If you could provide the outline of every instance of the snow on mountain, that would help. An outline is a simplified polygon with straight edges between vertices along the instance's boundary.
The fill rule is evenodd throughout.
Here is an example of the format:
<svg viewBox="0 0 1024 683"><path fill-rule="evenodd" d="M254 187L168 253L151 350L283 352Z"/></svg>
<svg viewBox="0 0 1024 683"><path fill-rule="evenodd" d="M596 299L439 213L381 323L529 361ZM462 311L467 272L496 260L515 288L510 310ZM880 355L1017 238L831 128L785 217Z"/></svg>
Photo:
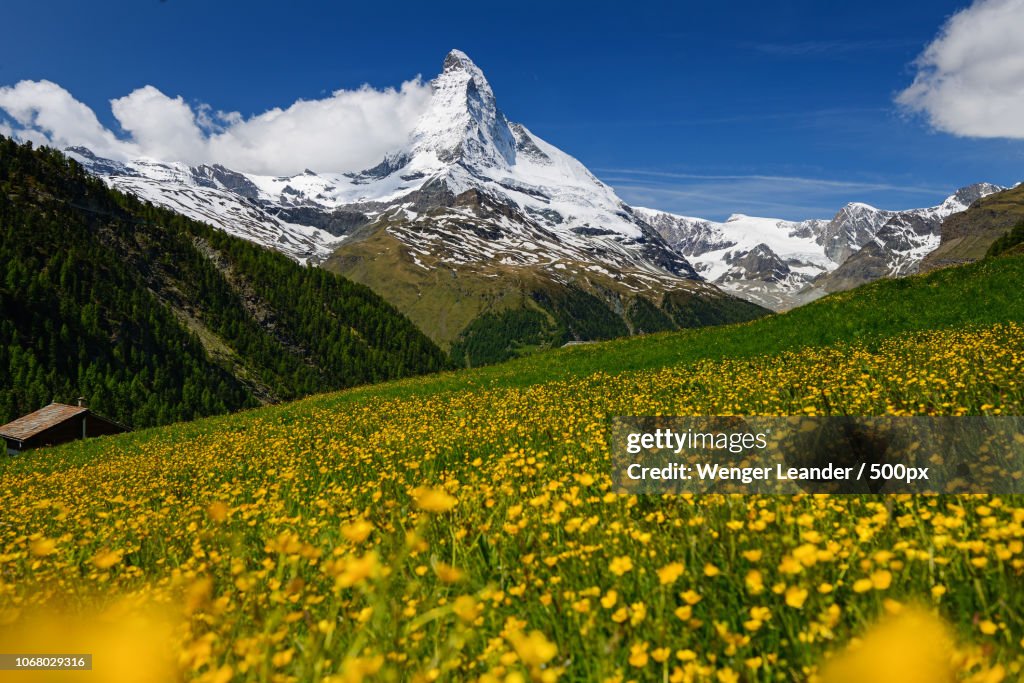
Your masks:
<svg viewBox="0 0 1024 683"><path fill-rule="evenodd" d="M691 262L700 275L734 294L772 308L779 308L787 297L801 290L816 277L837 266L826 254L820 237L828 221L824 220L791 221L734 214L724 222L681 216L646 208L635 208L634 212L654 227ZM773 262L767 269L764 259Z"/></svg>
<svg viewBox="0 0 1024 683"><path fill-rule="evenodd" d="M891 212L860 203L846 204L833 218L791 221L735 214L722 223L628 206L580 162L505 117L484 74L462 51L449 52L439 75L431 82L432 96L406 144L387 155L376 166L358 172L314 171L279 177L237 172L216 164L197 166L148 159L120 162L98 158L85 148L69 148L67 152L112 186L285 253L303 262L319 263L381 232L400 243L415 267L425 270L440 267L469 268L482 277L504 277L509 267L537 269L563 283L603 279L601 286L655 294L676 289L717 293L705 280L741 297L779 310L794 305L802 292L851 261L857 278L905 274L937 245L941 220L998 188L985 183L961 189L937 207ZM877 243L870 262L854 257L868 243Z"/></svg>
<svg viewBox="0 0 1024 683"><path fill-rule="evenodd" d="M79 147L67 151L111 185L303 260L320 261L339 247L351 230L382 222L405 243L453 264L496 261L549 266L574 262L595 271L629 268L650 287L680 278L699 280L691 267L605 185L575 159L505 118L483 73L464 53L454 50L446 57L441 74L432 81L433 96L405 148L394 152L375 167L356 173L306 171L295 176L277 177L234 172L219 166L190 167L181 163L140 160L122 163L98 158ZM488 208L456 206L455 198L471 191L483 192ZM323 229L337 211L359 212L360 220L343 221L348 229ZM465 228L483 222L489 225L484 237Z"/></svg>
<svg viewBox="0 0 1024 683"><path fill-rule="evenodd" d="M850 203L841 208L832 219L812 219L799 222L735 215L721 223L642 208L635 209L636 214L652 225L693 264L698 273L728 291L771 308L784 309L831 291L837 291L882 277L892 277L913 273L922 259L939 245L939 228L946 217L967 209L975 200L1003 189L989 183L980 183L959 189L938 206L900 211L883 210L860 202ZM873 249L860 253L869 244Z"/></svg>
<svg viewBox="0 0 1024 683"><path fill-rule="evenodd" d="M121 162L98 158L85 148L71 148L67 152L110 185L304 261L316 264L367 285L393 303L439 343L452 344L480 314L523 308L542 314L551 335L580 339L749 319L764 310L737 299L701 278L682 254L574 158L505 117L484 74L463 52L452 50L431 86L431 97L405 144L387 154L377 165L359 172L317 169L282 177L239 172L216 164L196 166L150 159Z"/></svg>
<svg viewBox="0 0 1024 683"><path fill-rule="evenodd" d="M864 243L849 249L848 254L832 271L818 278L798 295L794 303L802 303L829 293L849 289L885 277L896 277L917 273L924 258L940 245L942 224L949 217L964 211L979 199L1005 189L989 183L978 183L959 189L938 206L900 211L882 211L874 208L875 224L881 223Z"/></svg>
<svg viewBox="0 0 1024 683"><path fill-rule="evenodd" d="M438 170L451 163L465 161L479 167L507 169L516 163L516 142L508 122L497 107L494 94L482 71L462 51L454 50L446 56L442 72L432 83L433 92L428 110L418 121L412 136L413 157L429 165L432 155L434 169Z"/></svg>
<svg viewBox="0 0 1024 683"><path fill-rule="evenodd" d="M97 157L89 150L81 147L71 147L64 152L93 173L102 177L112 187L221 229L230 234L276 249L303 263L309 260L320 260L329 255L340 242L338 237L316 227L282 220L270 205L259 202L260 193L247 177L219 166L192 167L176 162L167 163L150 160L119 162Z"/></svg>

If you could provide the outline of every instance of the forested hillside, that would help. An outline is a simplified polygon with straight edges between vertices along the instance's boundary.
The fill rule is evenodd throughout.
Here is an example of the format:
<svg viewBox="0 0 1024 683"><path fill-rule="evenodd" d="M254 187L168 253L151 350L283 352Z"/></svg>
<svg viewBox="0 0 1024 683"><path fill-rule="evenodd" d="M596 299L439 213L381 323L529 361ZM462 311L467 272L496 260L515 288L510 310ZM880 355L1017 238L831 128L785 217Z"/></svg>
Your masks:
<svg viewBox="0 0 1024 683"><path fill-rule="evenodd" d="M135 427L167 423L322 391L444 369L448 363L446 355L394 308L365 287L319 269L300 266L284 256L112 190L56 150L37 149L0 138L0 423L54 400L67 401L83 395L96 411Z"/></svg>

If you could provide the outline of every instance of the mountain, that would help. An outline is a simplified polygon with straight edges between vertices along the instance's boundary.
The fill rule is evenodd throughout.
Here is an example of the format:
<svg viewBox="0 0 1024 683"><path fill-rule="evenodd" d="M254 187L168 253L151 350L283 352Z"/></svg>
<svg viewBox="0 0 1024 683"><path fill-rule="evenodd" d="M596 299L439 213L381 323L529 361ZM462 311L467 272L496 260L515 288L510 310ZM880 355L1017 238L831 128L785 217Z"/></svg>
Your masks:
<svg viewBox="0 0 1024 683"><path fill-rule="evenodd" d="M136 427L182 420L344 387L448 368L446 355L396 310L367 288L320 269L304 267L288 257L111 189L58 151L21 146L0 136L0 424L56 399L69 402L81 395L99 413Z"/></svg>
<svg viewBox="0 0 1024 683"><path fill-rule="evenodd" d="M721 223L644 208L634 209L635 213L657 229L668 243L689 259L699 274L728 291L773 309L784 310L831 292L845 290L880 278L906 275L916 272L923 258L939 245L939 232L944 220L967 209L973 202L1003 189L986 182L962 188L935 207L897 211L882 210L863 203L850 203L839 210L833 218L796 221L735 215Z"/></svg>
<svg viewBox="0 0 1024 683"><path fill-rule="evenodd" d="M846 290L885 277L897 277L919 272L923 260L939 246L942 227L946 221L952 220L982 198L1004 189L988 183L978 183L960 189L936 207L879 213L885 220L860 249L851 252L836 269L820 277L799 296L805 301L829 293Z"/></svg>
<svg viewBox="0 0 1024 683"><path fill-rule="evenodd" d="M284 192L284 206L276 206L265 198L247 176L229 170L219 165L194 167L178 162L161 162L145 159L122 162L98 157L89 149L75 145L64 150L66 155L77 161L93 174L105 179L112 188L175 211L192 219L212 225L230 234L279 251L302 263L323 260L334 250L344 229L327 220L322 220L323 227L299 223L288 219L294 214L303 214L302 206L292 201L290 192Z"/></svg>
<svg viewBox="0 0 1024 683"><path fill-rule="evenodd" d="M634 212L658 230L667 241L690 260L699 274L728 291L772 309L784 308L792 295L801 290L816 277L834 267L834 262L826 255L821 236L828 221L814 220L796 222L734 214L724 222L717 222L638 207Z"/></svg>
<svg viewBox="0 0 1024 683"><path fill-rule="evenodd" d="M921 264L921 270L925 272L938 268L971 262L982 258L994 243L1015 227L1024 223L1024 184L985 197L963 212L949 217L942 223L939 246L926 256Z"/></svg>
<svg viewBox="0 0 1024 683"><path fill-rule="evenodd" d="M430 102L406 144L369 169L348 173L312 172L282 178L238 173L219 166L196 166L150 160L119 162L98 158L86 149L74 148L67 152L116 188L366 284L402 310L434 340L459 352L480 347L476 335L496 326L512 331L526 326L521 337L506 340L487 360L533 346L749 319L766 312L705 282L682 255L576 160L505 117L484 74L463 52L451 51L433 82Z"/></svg>

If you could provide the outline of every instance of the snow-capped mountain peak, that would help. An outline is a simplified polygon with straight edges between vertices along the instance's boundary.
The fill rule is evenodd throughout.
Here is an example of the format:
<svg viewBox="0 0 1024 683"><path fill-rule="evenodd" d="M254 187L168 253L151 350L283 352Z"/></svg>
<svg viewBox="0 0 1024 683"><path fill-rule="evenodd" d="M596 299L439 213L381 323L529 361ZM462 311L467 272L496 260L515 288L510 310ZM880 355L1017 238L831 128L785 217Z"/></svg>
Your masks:
<svg viewBox="0 0 1024 683"><path fill-rule="evenodd" d="M821 238L821 242L828 258L837 263L842 262L861 246L870 241L876 231L894 213L860 202L851 202L842 207L827 225Z"/></svg>
<svg viewBox="0 0 1024 683"><path fill-rule="evenodd" d="M360 172L310 172L283 177L238 173L216 165L192 167L180 163L137 160L118 164L80 153L76 157L110 184L238 234L252 233L255 241L283 250L301 260L323 261L345 243L383 231L414 251L416 264L428 254L435 263L488 270L513 266L543 268L563 279L579 276L621 277L626 269L636 275L628 281L634 290L696 285L700 279L687 261L579 161L504 117L484 72L463 52L454 49L445 58L440 73L431 81L432 95L405 145L387 154L378 165ZM267 229L258 232L251 221L262 222Z"/></svg>
<svg viewBox="0 0 1024 683"><path fill-rule="evenodd" d="M459 162L472 167L508 168L515 163L516 141L508 121L498 108L491 87L483 73L464 52L453 50L445 58L442 72L431 83L433 94L427 111L423 114L414 130L412 140L412 159L424 166L430 166L430 160L421 157L433 155L440 164Z"/></svg>

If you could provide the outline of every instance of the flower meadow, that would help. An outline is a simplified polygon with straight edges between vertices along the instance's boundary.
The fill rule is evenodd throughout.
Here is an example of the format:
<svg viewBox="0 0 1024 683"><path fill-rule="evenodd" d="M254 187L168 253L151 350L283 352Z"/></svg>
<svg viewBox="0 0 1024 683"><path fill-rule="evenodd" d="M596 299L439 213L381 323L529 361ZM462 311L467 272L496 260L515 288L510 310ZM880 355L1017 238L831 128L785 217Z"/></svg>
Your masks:
<svg viewBox="0 0 1024 683"><path fill-rule="evenodd" d="M913 333L867 344L849 343L737 360L700 361L621 373L599 372L521 387L473 382L434 384L432 377L404 381L391 393L370 387L194 423L36 452L0 465L0 643L23 652L91 652L99 678L67 672L66 680L315 681L407 680L542 681L880 681L996 683L1021 679L1024 659L1024 496L918 496L629 496L611 490L607 434L614 415L932 415L1021 414L1024 326L1009 324Z"/></svg>

